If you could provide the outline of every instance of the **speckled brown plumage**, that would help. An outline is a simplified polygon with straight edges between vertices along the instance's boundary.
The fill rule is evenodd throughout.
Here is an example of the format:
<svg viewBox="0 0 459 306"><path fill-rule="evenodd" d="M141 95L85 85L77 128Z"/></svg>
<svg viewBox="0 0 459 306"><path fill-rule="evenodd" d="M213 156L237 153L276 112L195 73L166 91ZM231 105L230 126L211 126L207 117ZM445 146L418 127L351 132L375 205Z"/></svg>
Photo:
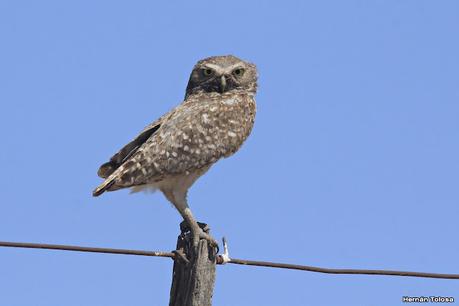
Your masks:
<svg viewBox="0 0 459 306"><path fill-rule="evenodd" d="M256 107L254 97L257 86L257 72L254 65L243 61L233 56L220 56L205 59L198 62L193 69L186 91L185 100L178 106L148 126L132 141L124 147L99 169L98 174L106 180L94 190L93 195L97 196L104 192L130 187L137 191L147 188L160 189L189 223L194 221L186 201L187 189L218 160L233 154L238 150L251 132L254 122ZM210 238L199 232L196 238Z"/></svg>

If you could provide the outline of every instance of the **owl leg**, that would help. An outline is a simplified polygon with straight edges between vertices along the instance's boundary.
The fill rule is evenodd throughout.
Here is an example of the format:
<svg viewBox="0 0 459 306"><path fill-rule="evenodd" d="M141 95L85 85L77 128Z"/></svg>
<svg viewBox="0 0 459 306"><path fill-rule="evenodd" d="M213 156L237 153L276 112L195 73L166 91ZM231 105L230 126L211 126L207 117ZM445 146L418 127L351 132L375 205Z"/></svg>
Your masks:
<svg viewBox="0 0 459 306"><path fill-rule="evenodd" d="M197 247L200 239L206 239L211 247L218 247L218 243L216 241L211 235L207 233L201 228L196 220L193 215L187 203L186 193L173 191L169 191L163 190L163 192L170 202L174 205L188 225L192 234L193 242L193 246Z"/></svg>

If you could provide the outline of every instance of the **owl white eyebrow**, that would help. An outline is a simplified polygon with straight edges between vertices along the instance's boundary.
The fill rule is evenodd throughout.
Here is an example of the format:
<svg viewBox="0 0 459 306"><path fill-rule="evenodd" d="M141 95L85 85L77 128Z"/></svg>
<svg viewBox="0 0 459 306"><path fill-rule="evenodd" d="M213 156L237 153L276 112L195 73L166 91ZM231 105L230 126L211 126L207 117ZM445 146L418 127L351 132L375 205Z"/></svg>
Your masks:
<svg viewBox="0 0 459 306"><path fill-rule="evenodd" d="M227 71L231 71L236 68L241 67L242 67L240 63L235 63L237 64L234 64L226 68Z"/></svg>
<svg viewBox="0 0 459 306"><path fill-rule="evenodd" d="M226 72L232 71L235 68L241 66L241 64L239 63L237 63L225 68L220 67L220 66L208 63L204 66L213 69L218 74L222 74Z"/></svg>

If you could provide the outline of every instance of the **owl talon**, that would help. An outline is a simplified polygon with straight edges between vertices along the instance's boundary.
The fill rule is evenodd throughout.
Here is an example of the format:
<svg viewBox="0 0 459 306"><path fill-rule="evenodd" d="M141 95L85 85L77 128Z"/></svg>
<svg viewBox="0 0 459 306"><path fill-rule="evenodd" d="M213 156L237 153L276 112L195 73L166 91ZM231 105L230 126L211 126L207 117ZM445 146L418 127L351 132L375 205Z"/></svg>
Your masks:
<svg viewBox="0 0 459 306"><path fill-rule="evenodd" d="M216 248L218 254L219 248L217 241L209 234L205 232L200 228L199 229L199 230L193 232L193 244L194 248L197 248L200 240L203 239L207 240L209 246Z"/></svg>

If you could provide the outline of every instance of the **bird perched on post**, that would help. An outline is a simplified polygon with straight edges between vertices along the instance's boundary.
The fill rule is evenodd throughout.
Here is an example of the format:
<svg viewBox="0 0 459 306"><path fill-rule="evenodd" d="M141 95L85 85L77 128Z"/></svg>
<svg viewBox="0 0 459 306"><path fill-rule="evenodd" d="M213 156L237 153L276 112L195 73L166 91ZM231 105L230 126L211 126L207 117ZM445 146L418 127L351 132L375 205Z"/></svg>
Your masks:
<svg viewBox="0 0 459 306"><path fill-rule="evenodd" d="M176 208L191 229L194 244L196 247L200 239L207 239L211 245L216 245L215 240L201 229L195 219L187 203L187 192L194 182L221 158L228 157L236 152L249 135L253 127L256 109L254 97L257 89L257 71L255 65L244 61L233 55L211 57L198 61L191 73L184 100L181 104L149 125L133 140L126 145L107 162L100 166L98 175L106 180L93 191L93 196L98 196L105 192L131 187L134 192L149 189L159 189Z"/></svg>

